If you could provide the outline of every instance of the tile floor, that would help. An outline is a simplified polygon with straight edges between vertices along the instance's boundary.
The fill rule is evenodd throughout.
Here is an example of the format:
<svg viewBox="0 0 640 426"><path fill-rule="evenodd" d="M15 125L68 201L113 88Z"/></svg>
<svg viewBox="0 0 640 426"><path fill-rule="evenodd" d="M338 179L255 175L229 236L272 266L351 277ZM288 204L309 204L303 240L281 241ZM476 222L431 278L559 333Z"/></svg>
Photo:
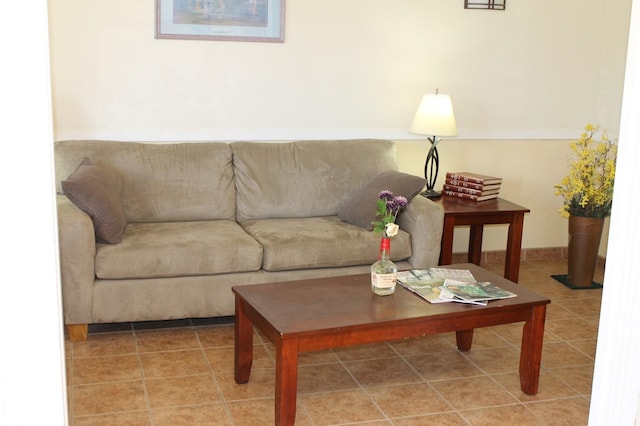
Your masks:
<svg viewBox="0 0 640 426"><path fill-rule="evenodd" d="M521 323L476 330L472 350L465 354L456 350L454 333L430 337L307 354L301 357L296 425L532 425L587 425L601 295L601 290L569 290L548 276L566 273L566 264L561 260L543 260L522 261L520 284L550 298L553 302L548 307L539 394L535 396L524 395L519 389L518 366ZM91 328L86 342L66 342L70 421L72 425L267 425L273 422L274 362L272 345L256 332L253 369L249 385L236 385L233 379L233 327L228 318L226 323L195 322L127 324ZM502 264L484 264L483 267L501 273ZM596 279L601 282L602 273L599 269Z"/></svg>

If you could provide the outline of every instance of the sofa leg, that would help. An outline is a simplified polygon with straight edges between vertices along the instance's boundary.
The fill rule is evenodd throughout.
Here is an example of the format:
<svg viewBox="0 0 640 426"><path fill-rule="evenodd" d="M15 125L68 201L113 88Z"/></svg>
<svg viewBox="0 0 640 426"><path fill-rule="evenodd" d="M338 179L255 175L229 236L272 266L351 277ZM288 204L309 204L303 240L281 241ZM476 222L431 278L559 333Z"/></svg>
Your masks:
<svg viewBox="0 0 640 426"><path fill-rule="evenodd" d="M68 324L67 329L69 336L70 340L73 342L83 341L87 340L88 332L88 324Z"/></svg>

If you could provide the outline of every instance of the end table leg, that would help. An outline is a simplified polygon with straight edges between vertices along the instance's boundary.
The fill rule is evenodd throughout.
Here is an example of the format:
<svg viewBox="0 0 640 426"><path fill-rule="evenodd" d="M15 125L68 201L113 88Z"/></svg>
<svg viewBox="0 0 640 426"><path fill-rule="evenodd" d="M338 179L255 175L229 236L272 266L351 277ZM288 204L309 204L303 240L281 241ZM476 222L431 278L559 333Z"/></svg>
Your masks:
<svg viewBox="0 0 640 426"><path fill-rule="evenodd" d="M506 256L505 269L504 277L512 281L517 283L519 278L519 274L521 251L522 236L523 230L524 213L515 213L512 222L509 226L508 233Z"/></svg>
<svg viewBox="0 0 640 426"><path fill-rule="evenodd" d="M443 228L443 232L441 242L441 249L439 263L441 265L448 265L452 263L452 259L453 241L454 233L455 219L450 217L448 218L445 216Z"/></svg>
<svg viewBox="0 0 640 426"><path fill-rule="evenodd" d="M473 329L467 330L456 331L456 342L457 346L460 351L468 351L471 349L473 337L474 330Z"/></svg>
<svg viewBox="0 0 640 426"><path fill-rule="evenodd" d="M468 249L468 261L479 266L481 263L482 252L483 230L483 225L481 224L479 225L471 225L470 228L469 244Z"/></svg>
<svg viewBox="0 0 640 426"><path fill-rule="evenodd" d="M235 336L234 353L234 376L236 383L241 384L248 383L252 366L253 348L253 325L244 311L244 301L236 294L235 303L235 321L234 332Z"/></svg>
<svg viewBox="0 0 640 426"><path fill-rule="evenodd" d="M294 425L296 413L297 397L298 352L298 341L295 339L285 339L276 343L276 377L275 400L275 424L278 426L290 426Z"/></svg>
<svg viewBox="0 0 640 426"><path fill-rule="evenodd" d="M538 391L539 377L542 351L546 310L546 304L533 307L532 318L524 324L519 371L520 375L521 388L523 392L529 395L535 395Z"/></svg>

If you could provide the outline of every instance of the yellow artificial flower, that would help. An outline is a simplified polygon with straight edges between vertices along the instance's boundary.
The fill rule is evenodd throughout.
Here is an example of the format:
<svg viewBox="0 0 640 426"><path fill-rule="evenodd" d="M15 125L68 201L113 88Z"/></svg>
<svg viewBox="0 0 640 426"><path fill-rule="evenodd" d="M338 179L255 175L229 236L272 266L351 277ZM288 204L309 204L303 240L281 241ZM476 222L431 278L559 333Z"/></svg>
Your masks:
<svg viewBox="0 0 640 426"><path fill-rule="evenodd" d="M610 139L606 132L602 132L599 141L595 141L594 137L600 128L591 124L587 124L579 140L570 142L570 147L573 153L573 160L570 164L569 173L559 184L554 186L556 190L556 195L563 196L564 204L560 212L562 216L567 217L571 215L587 217L605 217L609 215L611 210L616 163L617 145L617 139Z"/></svg>

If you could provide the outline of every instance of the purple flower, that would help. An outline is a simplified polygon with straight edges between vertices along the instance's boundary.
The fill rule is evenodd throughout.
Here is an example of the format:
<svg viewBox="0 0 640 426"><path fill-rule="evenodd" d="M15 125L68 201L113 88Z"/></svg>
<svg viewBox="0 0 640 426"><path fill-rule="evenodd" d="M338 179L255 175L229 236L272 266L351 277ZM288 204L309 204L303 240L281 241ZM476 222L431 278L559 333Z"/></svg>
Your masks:
<svg viewBox="0 0 640 426"><path fill-rule="evenodd" d="M387 211L394 216L397 216L398 212L403 208L405 208L408 204L408 202L406 198L401 196L398 196L389 201L387 201Z"/></svg>
<svg viewBox="0 0 640 426"><path fill-rule="evenodd" d="M389 201L393 200L394 196L392 192L388 190L383 190L378 194L378 198L384 200Z"/></svg>
<svg viewBox="0 0 640 426"><path fill-rule="evenodd" d="M400 209L407 207L408 203L408 201L405 197L401 196L398 196L394 198L394 202L398 205Z"/></svg>

